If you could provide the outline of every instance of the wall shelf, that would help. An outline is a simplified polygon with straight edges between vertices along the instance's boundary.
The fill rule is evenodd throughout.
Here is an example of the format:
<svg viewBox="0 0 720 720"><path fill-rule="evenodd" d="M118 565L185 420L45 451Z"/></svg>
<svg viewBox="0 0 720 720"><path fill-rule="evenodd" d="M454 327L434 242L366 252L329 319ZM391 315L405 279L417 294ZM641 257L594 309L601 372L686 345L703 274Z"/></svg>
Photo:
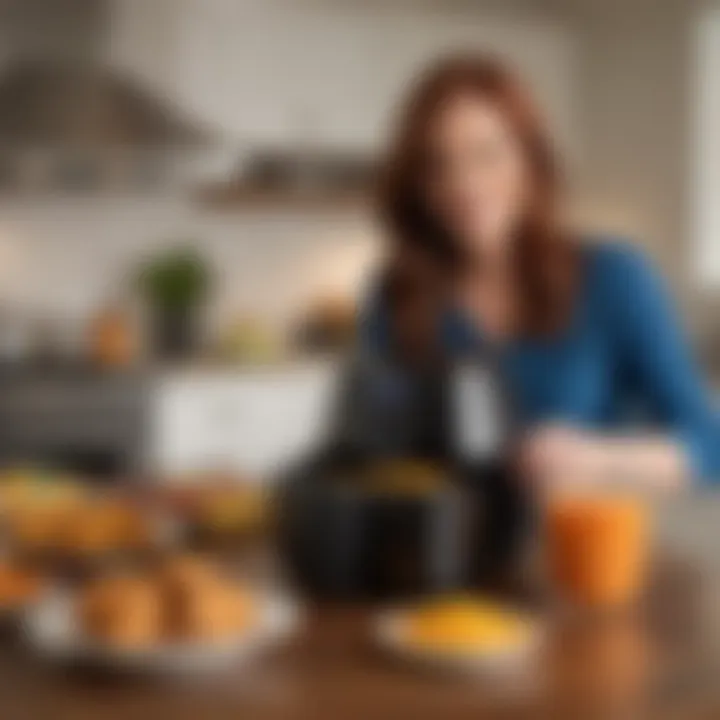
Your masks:
<svg viewBox="0 0 720 720"><path fill-rule="evenodd" d="M284 188L260 188L237 184L219 184L202 189L198 194L199 201L208 208L222 211L245 210L328 212L366 209L370 205L371 195L370 190L331 190L311 189L304 190Z"/></svg>

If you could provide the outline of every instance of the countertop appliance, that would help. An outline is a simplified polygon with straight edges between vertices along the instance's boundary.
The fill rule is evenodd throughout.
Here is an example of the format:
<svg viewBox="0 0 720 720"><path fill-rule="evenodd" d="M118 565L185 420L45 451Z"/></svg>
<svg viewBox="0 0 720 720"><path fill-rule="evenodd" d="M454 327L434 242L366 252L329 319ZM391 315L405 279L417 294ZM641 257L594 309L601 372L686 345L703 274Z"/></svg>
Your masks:
<svg viewBox="0 0 720 720"><path fill-rule="evenodd" d="M448 365L414 377L401 373L376 358L356 358L349 368L337 418L335 441L306 463L296 466L287 476L280 502L281 548L288 568L306 593L320 597L373 597L396 598L470 588L505 581L520 568L525 543L532 528L532 503L515 476L511 462L512 428L510 406L493 365L480 357L461 365ZM344 476L393 458L422 458L426 462L442 464L446 480L436 491L407 498L368 493L346 481Z"/></svg>
<svg viewBox="0 0 720 720"><path fill-rule="evenodd" d="M352 599L388 599L452 591L465 587L470 559L468 534L479 519L473 517L476 508L467 504L465 492L450 482L429 493L404 495L378 493L364 487L362 482L348 478L355 471L327 458L298 469L288 480L281 495L280 525L283 555L292 578L306 594L313 596Z"/></svg>
<svg viewBox="0 0 720 720"><path fill-rule="evenodd" d="M32 463L69 470L100 481L114 477L133 475L141 470L147 436L147 407L149 378L140 373L100 371L84 366L70 366L62 368L17 368L0 373L0 465L5 466L17 463Z"/></svg>

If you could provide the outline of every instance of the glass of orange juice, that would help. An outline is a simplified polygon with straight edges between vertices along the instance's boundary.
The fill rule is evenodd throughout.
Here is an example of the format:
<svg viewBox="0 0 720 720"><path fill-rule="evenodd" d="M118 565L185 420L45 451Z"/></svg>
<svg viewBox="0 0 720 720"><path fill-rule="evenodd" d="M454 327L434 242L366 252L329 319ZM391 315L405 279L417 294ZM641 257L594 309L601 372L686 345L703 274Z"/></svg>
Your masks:
<svg viewBox="0 0 720 720"><path fill-rule="evenodd" d="M560 491L547 501L546 518L546 560L549 579L558 596L576 606L608 609L626 606L636 599L644 586L649 557L650 543L649 508L641 496L617 491L577 492Z"/></svg>

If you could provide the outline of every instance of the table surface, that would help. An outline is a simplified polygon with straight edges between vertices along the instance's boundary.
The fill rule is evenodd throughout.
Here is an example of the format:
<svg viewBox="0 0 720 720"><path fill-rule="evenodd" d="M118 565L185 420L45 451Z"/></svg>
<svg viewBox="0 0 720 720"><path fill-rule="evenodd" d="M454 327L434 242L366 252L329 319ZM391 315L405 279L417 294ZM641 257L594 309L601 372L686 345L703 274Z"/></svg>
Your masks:
<svg viewBox="0 0 720 720"><path fill-rule="evenodd" d="M525 673L512 677L485 678L431 673L386 657L372 644L370 630L371 610L361 607L321 607L310 609L302 631L282 648L277 648L254 662L213 676L160 678L118 676L56 667L39 662L24 648L21 637L5 636L0 643L0 717L9 720L113 720L129 718L136 720L249 718L253 720L377 718L531 717L536 718L707 718L720 716L720 648L712 631L719 612L700 576L686 565L666 562L659 566L644 605L633 613L591 620L556 616L542 652Z"/></svg>

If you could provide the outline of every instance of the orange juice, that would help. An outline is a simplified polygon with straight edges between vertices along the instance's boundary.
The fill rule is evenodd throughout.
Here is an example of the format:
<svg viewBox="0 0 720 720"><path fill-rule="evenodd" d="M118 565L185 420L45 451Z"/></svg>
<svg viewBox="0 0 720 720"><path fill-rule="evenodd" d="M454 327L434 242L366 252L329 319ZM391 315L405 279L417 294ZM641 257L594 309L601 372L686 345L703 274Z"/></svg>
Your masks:
<svg viewBox="0 0 720 720"><path fill-rule="evenodd" d="M647 509L638 498L619 496L567 496L550 501L547 520L547 547L549 571L551 580L562 596L579 605L598 607L608 607L626 604L636 597L643 584L649 546Z"/></svg>

